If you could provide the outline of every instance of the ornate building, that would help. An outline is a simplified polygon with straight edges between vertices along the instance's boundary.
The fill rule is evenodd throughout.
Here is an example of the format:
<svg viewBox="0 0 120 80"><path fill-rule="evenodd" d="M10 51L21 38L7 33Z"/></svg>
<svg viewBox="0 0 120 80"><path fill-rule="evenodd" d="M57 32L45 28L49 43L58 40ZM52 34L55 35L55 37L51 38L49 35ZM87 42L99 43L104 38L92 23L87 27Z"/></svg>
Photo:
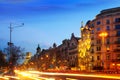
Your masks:
<svg viewBox="0 0 120 80"><path fill-rule="evenodd" d="M78 42L80 38L79 37L75 37L73 33L72 32L71 39L69 40L68 53L68 57L67 55L68 59L68 64L71 68L76 69L78 68Z"/></svg>
<svg viewBox="0 0 120 80"><path fill-rule="evenodd" d="M90 60L90 52L89 54L91 45L90 42L91 42L90 35L90 29L87 25L83 27L83 23L80 30L81 30L81 39L79 39L78 50L78 58L79 64L78 65L80 70L90 70L91 69Z"/></svg>
<svg viewBox="0 0 120 80"><path fill-rule="evenodd" d="M96 16L96 18L89 22L88 26L91 27L91 54L92 60L91 64L93 69L100 69L104 68L106 70L112 69L116 69L116 70L120 68L120 7L116 8L115 8L103 10Z"/></svg>
<svg viewBox="0 0 120 80"><path fill-rule="evenodd" d="M74 36L73 32L71 35L71 38L70 39L66 39L62 41L62 44L58 46L57 56L59 57L57 57L58 65L66 67L69 69L74 69L78 67L78 51L77 47L78 45L78 41L80 38Z"/></svg>

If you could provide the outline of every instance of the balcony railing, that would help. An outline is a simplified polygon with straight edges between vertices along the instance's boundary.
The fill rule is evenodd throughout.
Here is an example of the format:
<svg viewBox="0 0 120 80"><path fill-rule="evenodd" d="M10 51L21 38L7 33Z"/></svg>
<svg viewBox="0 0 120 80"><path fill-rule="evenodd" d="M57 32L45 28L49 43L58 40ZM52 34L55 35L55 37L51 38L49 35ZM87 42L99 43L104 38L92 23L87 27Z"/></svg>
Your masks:
<svg viewBox="0 0 120 80"><path fill-rule="evenodd" d="M91 38L91 40L94 40L94 38Z"/></svg>
<svg viewBox="0 0 120 80"><path fill-rule="evenodd" d="M116 24L120 23L120 21L115 21L114 24Z"/></svg>
<svg viewBox="0 0 120 80"><path fill-rule="evenodd" d="M119 47L118 49L114 49L114 52L116 52L120 51Z"/></svg>
<svg viewBox="0 0 120 80"><path fill-rule="evenodd" d="M120 34L116 34L117 37L120 37Z"/></svg>
<svg viewBox="0 0 120 80"><path fill-rule="evenodd" d="M120 62L120 59L113 59L110 61L115 62Z"/></svg>
<svg viewBox="0 0 120 80"><path fill-rule="evenodd" d="M120 41L115 41L114 43L116 44L120 44Z"/></svg>
<svg viewBox="0 0 120 80"><path fill-rule="evenodd" d="M94 51L91 51L91 53L94 53Z"/></svg>
<svg viewBox="0 0 120 80"><path fill-rule="evenodd" d="M94 44L91 44L91 46L94 46Z"/></svg>

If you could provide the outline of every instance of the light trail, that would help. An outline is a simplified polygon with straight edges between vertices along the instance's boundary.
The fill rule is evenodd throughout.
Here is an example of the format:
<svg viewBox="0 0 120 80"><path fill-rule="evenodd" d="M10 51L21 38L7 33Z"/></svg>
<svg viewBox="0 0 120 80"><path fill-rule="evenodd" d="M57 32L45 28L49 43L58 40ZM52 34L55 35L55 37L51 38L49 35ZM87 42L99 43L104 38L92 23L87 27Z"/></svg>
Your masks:
<svg viewBox="0 0 120 80"><path fill-rule="evenodd" d="M0 75L0 79L10 80L9 79L9 78L1 76Z"/></svg>
<svg viewBox="0 0 120 80"><path fill-rule="evenodd" d="M67 78L65 79L68 80L77 80L79 79Z"/></svg>
<svg viewBox="0 0 120 80"><path fill-rule="evenodd" d="M34 71L32 72L31 70L31 73L41 74L48 75L59 75L68 76L72 76L85 77L89 77L96 78L100 78L113 79L119 79L120 80L120 77L118 76L104 75L101 74L101 75L87 74L79 74L65 73L56 73L46 72L42 72Z"/></svg>
<svg viewBox="0 0 120 80"><path fill-rule="evenodd" d="M56 80L53 78L51 78L39 77L40 74L38 74L38 71L21 71L15 70L15 73L22 76L32 79L37 80L42 80L40 79L49 80Z"/></svg>
<svg viewBox="0 0 120 80"><path fill-rule="evenodd" d="M11 78L19 80L21 79L19 77L11 76L3 76L7 78Z"/></svg>
<svg viewBox="0 0 120 80"><path fill-rule="evenodd" d="M17 74L19 74L23 76L27 76L28 77L29 75L29 78L38 80L41 79L50 80L50 79L42 77L39 77L39 75L46 75L59 76L70 76L81 77L85 77L98 78L111 79L119 79L120 80L120 77L118 76L108 75L98 74L100 75L95 74L97 75L93 74L79 74L65 73L58 73L46 72L32 71L27 71L19 72L21 71L16 71ZM51 80L55 80L53 77Z"/></svg>
<svg viewBox="0 0 120 80"><path fill-rule="evenodd" d="M11 76L0 76L0 79L9 80L9 78L20 80L20 78L19 77Z"/></svg>

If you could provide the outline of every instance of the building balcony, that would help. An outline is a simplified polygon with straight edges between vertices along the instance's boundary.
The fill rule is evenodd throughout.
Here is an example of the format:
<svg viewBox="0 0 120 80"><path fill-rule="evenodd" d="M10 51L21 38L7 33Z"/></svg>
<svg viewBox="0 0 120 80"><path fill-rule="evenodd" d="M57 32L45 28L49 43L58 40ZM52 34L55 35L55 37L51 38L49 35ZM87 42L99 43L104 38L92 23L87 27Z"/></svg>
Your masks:
<svg viewBox="0 0 120 80"><path fill-rule="evenodd" d="M77 49L77 46L72 46L74 47L70 47L69 50L72 50Z"/></svg>
<svg viewBox="0 0 120 80"><path fill-rule="evenodd" d="M94 38L91 38L91 40L94 40Z"/></svg>
<svg viewBox="0 0 120 80"><path fill-rule="evenodd" d="M93 58L92 60L89 61L94 62Z"/></svg>
<svg viewBox="0 0 120 80"><path fill-rule="evenodd" d="M94 53L94 51L91 51L91 53Z"/></svg>
<svg viewBox="0 0 120 80"><path fill-rule="evenodd" d="M120 59L113 59L110 61L115 62L120 62Z"/></svg>
<svg viewBox="0 0 120 80"><path fill-rule="evenodd" d="M116 34L116 37L120 37L120 34ZM120 30L120 29L119 28L119 30Z"/></svg>
<svg viewBox="0 0 120 80"><path fill-rule="evenodd" d="M100 51L95 52L98 54L99 54L103 53Z"/></svg>
<svg viewBox="0 0 120 80"><path fill-rule="evenodd" d="M120 21L115 21L114 24L119 24L120 22Z"/></svg>
<svg viewBox="0 0 120 80"><path fill-rule="evenodd" d="M91 44L91 46L94 46L94 44Z"/></svg>
<svg viewBox="0 0 120 80"><path fill-rule="evenodd" d="M116 48L118 49L114 49L114 52L116 52L120 51L120 48Z"/></svg>
<svg viewBox="0 0 120 80"><path fill-rule="evenodd" d="M120 41L115 41L114 43L116 44L120 44Z"/></svg>

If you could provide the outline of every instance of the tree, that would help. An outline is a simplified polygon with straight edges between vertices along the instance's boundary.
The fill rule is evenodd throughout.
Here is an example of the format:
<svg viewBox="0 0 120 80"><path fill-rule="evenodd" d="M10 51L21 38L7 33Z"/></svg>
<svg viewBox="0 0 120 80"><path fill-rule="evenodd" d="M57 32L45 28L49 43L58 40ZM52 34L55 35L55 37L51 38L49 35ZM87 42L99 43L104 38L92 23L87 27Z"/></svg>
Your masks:
<svg viewBox="0 0 120 80"><path fill-rule="evenodd" d="M7 65L5 57L5 55L1 50L0 53L0 67L5 67Z"/></svg>
<svg viewBox="0 0 120 80"><path fill-rule="evenodd" d="M24 48L21 48L20 46L10 45L12 46L7 46L9 47L5 48L6 55L7 53L7 59L8 57L7 62L9 63L9 67L10 65L11 67L16 65L19 64L18 61L21 57L24 57L24 53L22 52L24 52Z"/></svg>

